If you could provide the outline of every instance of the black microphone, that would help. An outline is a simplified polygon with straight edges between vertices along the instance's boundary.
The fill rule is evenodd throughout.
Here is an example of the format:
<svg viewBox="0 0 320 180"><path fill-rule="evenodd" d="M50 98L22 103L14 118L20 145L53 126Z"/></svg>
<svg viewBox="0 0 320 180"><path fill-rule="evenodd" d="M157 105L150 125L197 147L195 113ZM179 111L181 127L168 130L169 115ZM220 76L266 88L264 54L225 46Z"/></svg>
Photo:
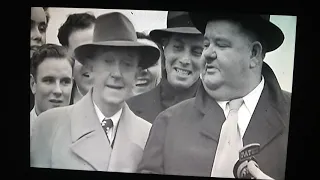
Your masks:
<svg viewBox="0 0 320 180"><path fill-rule="evenodd" d="M254 156L258 154L260 151L260 144L256 143L252 143L254 144L249 144L243 147L239 152L239 159L234 166L233 171L233 172L235 178L250 179L255 179L250 173L247 168L247 165L250 160L254 161L255 165L259 168L258 164Z"/></svg>

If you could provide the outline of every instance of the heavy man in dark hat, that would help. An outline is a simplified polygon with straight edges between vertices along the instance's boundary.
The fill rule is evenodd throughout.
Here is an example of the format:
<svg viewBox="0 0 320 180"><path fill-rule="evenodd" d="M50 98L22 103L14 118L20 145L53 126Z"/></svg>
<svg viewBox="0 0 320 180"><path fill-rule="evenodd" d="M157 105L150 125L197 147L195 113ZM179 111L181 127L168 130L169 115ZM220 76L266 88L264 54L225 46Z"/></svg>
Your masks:
<svg viewBox="0 0 320 180"><path fill-rule="evenodd" d="M164 70L162 73L162 78L158 86L148 92L133 97L132 99L128 100L128 104L134 113L152 123L160 112L184 100L194 97L198 88L201 83L200 78L200 68L201 64L200 59L203 48L203 35L193 25L187 12L175 12L169 11L167 18L167 29L157 29L150 32L150 36L154 41L160 43L163 49L164 59L162 63Z"/></svg>
<svg viewBox="0 0 320 180"><path fill-rule="evenodd" d="M233 178L248 174L258 179L284 179L285 174L291 95L281 89L276 77L271 68L263 61L265 54L278 48L284 40L284 36L280 29L269 21L270 16L248 15L232 15L198 14L189 13L194 24L204 35L204 48L202 56L203 65L202 78L202 84L197 93L196 97L182 102L168 109L160 114L153 124L141 163L138 168L138 172L180 175L224 177ZM239 168L234 168L240 157L239 152L243 147L257 143L260 147L260 151L256 151L254 158L244 154L253 159L244 159L240 170L247 166L247 171L239 174ZM257 163L259 168L253 165Z"/></svg>
<svg viewBox="0 0 320 180"><path fill-rule="evenodd" d="M41 114L34 125L34 129L31 141L31 167L38 167L83 170L110 171L123 172L135 172L138 164L140 162L151 125L150 123L138 117L130 110L125 101L132 92L139 69L145 69L157 62L159 55L159 49L145 44L138 43L135 29L130 20L121 13L116 12L102 15L97 18L94 30L93 42L79 46L75 49L75 56L78 61L89 68L94 76L94 80L93 87L83 98L73 105L67 107L54 109Z"/></svg>

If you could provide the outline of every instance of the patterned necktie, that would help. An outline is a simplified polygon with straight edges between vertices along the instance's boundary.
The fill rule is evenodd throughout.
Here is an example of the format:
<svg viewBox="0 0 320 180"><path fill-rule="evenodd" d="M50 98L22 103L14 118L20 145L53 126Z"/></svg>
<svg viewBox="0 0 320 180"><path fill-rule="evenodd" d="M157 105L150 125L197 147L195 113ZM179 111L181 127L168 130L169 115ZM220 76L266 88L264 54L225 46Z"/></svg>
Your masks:
<svg viewBox="0 0 320 180"><path fill-rule="evenodd" d="M110 140L108 136L109 131L110 131L113 126L113 123L111 119L104 119L101 123L104 130L106 134L109 141L110 143Z"/></svg>
<svg viewBox="0 0 320 180"><path fill-rule="evenodd" d="M220 134L219 142L218 144L214 161L211 174L211 177L219 177L234 178L233 172L233 168L235 164L239 157L239 151L243 146L243 144L238 127L238 111L243 103L243 99L236 99L229 102L230 110L226 119L222 126Z"/></svg>

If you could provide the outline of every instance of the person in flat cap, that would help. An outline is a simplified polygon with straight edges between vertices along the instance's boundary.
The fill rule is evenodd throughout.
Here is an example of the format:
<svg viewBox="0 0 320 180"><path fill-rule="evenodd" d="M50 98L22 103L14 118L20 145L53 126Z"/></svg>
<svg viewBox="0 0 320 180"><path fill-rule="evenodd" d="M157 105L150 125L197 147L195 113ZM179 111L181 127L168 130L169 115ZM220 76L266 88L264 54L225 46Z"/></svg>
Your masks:
<svg viewBox="0 0 320 180"><path fill-rule="evenodd" d="M265 54L277 49L283 42L284 36L281 30L269 21L270 16L236 14L232 15L189 13L193 23L204 36L204 48L201 59L203 63L202 68L202 83L195 97L180 103L160 113L154 122L145 148L142 160L137 171L145 173L235 178L251 177L259 179L284 179L285 173L291 94L282 90L272 69L263 61ZM260 151L250 151L256 153L253 159L248 152L240 156L239 152L244 146L255 147L260 147ZM237 173L244 167L248 168L242 173ZM241 162L243 166L235 166L237 162ZM254 164L258 165L258 169Z"/></svg>
<svg viewBox="0 0 320 180"><path fill-rule="evenodd" d="M132 89L136 81L136 77L140 69L144 69L153 65L159 59L159 50L155 47L140 43L137 40L136 32L132 23L127 17L117 11L99 16L96 20L94 29L93 42L80 45L74 50L75 58L81 63L89 68L94 77L94 81L93 86L86 95L73 105L62 108L58 108L47 111L41 114L34 125L34 130L31 139L31 149L30 155L31 167L37 167L80 170L99 171L135 172L142 156L142 153L146 143L151 124L143 119L135 115L129 108L125 101L132 92Z"/></svg>
<svg viewBox="0 0 320 180"><path fill-rule="evenodd" d="M128 100L128 104L129 106L135 114L152 123L158 114L168 108L184 100L194 97L198 88L201 84L200 77L200 59L203 48L203 35L193 25L187 12L175 11L169 11L167 17L167 28L163 29L158 29L150 31L150 36L154 41L159 43L162 46L164 54L164 62L162 62L163 69L162 78L159 84L152 90L134 97Z"/></svg>

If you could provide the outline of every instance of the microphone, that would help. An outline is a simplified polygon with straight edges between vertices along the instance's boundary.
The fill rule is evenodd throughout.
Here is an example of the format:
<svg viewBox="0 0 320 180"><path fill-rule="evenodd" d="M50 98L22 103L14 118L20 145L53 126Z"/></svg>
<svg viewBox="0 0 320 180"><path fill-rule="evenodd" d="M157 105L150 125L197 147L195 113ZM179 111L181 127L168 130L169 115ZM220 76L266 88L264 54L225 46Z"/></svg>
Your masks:
<svg viewBox="0 0 320 180"><path fill-rule="evenodd" d="M234 166L233 171L234 177L236 178L251 179L255 179L254 176L251 175L247 168L247 166L248 162L252 160L256 166L258 168L259 168L258 164L254 156L258 154L260 151L260 144L256 143L252 143L245 146L239 151L239 159Z"/></svg>

